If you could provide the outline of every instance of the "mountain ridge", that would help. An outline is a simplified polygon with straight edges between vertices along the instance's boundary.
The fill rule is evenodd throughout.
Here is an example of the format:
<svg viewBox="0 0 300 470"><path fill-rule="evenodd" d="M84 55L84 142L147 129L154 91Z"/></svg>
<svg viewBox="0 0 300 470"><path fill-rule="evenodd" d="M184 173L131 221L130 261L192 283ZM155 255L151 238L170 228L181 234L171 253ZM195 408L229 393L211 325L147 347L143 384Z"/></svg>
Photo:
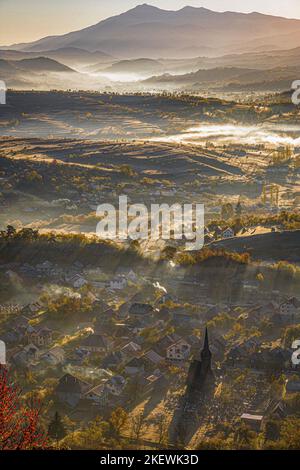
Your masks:
<svg viewBox="0 0 300 470"><path fill-rule="evenodd" d="M223 12L217 12L201 7L186 6L178 10L166 10L147 4L142 4L121 14L110 17L90 26L61 35L50 36L28 43L17 44L7 47L16 50L32 52L42 52L69 47L84 49L92 53L99 50L106 54L121 58L132 59L142 57L156 58L162 54L168 57L178 57L179 50L196 50L201 56L201 51L209 46L212 48L211 55L225 54L233 52L239 48L246 51L250 41L259 46L262 42L268 47L271 37L275 47L295 47L300 44L300 20L262 14L257 12L243 13L227 11Z"/></svg>

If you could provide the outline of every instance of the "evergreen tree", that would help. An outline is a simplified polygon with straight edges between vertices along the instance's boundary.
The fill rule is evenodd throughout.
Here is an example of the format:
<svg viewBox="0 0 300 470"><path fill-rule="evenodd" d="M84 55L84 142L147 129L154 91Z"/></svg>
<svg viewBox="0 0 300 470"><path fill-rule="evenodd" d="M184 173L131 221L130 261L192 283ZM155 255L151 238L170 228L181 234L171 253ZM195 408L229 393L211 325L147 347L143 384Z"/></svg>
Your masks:
<svg viewBox="0 0 300 470"><path fill-rule="evenodd" d="M270 192L271 204L273 207L275 200L275 191L274 193L275 188L273 184L270 189Z"/></svg>
<svg viewBox="0 0 300 470"><path fill-rule="evenodd" d="M276 204L278 207L279 203L279 188L277 184L276 189Z"/></svg>
<svg viewBox="0 0 300 470"><path fill-rule="evenodd" d="M266 186L264 183L262 190L262 203L265 204L266 204L267 198L266 190Z"/></svg>
<svg viewBox="0 0 300 470"><path fill-rule="evenodd" d="M235 210L236 217L240 218L242 213L242 208L240 200L237 203Z"/></svg>
<svg viewBox="0 0 300 470"><path fill-rule="evenodd" d="M61 418L58 412L56 412L54 418L50 423L48 429L48 434L51 438L56 440L57 442L63 438L64 436L65 438L66 432L63 423L61 422Z"/></svg>

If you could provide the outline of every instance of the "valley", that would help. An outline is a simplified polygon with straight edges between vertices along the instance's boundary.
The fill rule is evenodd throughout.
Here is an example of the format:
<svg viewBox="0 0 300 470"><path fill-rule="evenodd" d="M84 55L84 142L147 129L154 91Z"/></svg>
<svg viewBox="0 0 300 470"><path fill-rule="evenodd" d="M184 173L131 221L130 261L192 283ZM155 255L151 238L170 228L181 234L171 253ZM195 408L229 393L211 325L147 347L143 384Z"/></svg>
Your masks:
<svg viewBox="0 0 300 470"><path fill-rule="evenodd" d="M24 42L0 45L0 450L53 450L71 455L71 450L122 451L128 450L194 452L205 450L295 450L300 448L300 370L296 348L300 335L300 109L293 97L293 84L300 76L300 19L266 14L254 12L217 11L188 6L173 11L144 4L105 19L105 14L80 30L77 26L61 35L47 29L35 41L24 20Z"/></svg>

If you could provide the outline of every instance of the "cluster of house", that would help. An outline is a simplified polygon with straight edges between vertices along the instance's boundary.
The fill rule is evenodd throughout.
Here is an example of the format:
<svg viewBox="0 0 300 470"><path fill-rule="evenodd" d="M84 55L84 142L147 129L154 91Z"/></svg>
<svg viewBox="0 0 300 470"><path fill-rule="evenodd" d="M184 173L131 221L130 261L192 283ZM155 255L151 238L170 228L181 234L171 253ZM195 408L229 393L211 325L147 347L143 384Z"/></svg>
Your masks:
<svg viewBox="0 0 300 470"><path fill-rule="evenodd" d="M25 263L19 267L15 268L17 273L18 272L28 278L33 278L42 279L46 278L51 279L55 279L56 282L60 282L69 286L75 289L79 289L88 284L97 289L108 289L112 291L124 290L128 287L129 283L137 283L139 279L136 273L130 268L118 268L116 272L110 279L100 280L95 275L95 280L90 274L88 269L84 269L84 265L77 261L67 269L47 260L36 265ZM16 273L10 269L5 272L6 274L11 277Z"/></svg>
<svg viewBox="0 0 300 470"><path fill-rule="evenodd" d="M52 366L63 372L66 365L71 364L84 368L86 359L95 355L99 358L99 368L113 372L112 377L96 387L82 381L70 374L64 374L61 378L55 392L58 399L72 406L82 399L92 401L99 404L103 404L117 397L122 398L122 393L126 385L137 379L145 392L160 386L166 381L165 372L165 366L172 363L181 364L188 360L197 338L185 339L175 334L163 334L165 322L155 318L158 309L149 304L134 302L120 308L120 312L115 312L109 308L102 310L95 322L91 323L92 329L70 353L55 344L61 333L52 330L46 326L34 326L31 321L42 307L38 302L26 306L14 321L10 323L10 327L1 337L8 347L7 354L8 366L25 368L38 372ZM146 347L143 337L140 333L146 329L156 326L161 337L152 348ZM112 332L111 324L105 324L114 316L119 315L127 321L116 325Z"/></svg>
<svg viewBox="0 0 300 470"><path fill-rule="evenodd" d="M246 367L261 371L273 371L277 372L284 371L286 372L299 370L299 366L293 364L291 360L293 351L292 344L284 347L279 344L263 346L259 337L253 337L233 346L226 354L226 364L233 367L237 367L241 368ZM285 326L299 323L300 317L300 301L295 297L290 297L279 303L271 302L263 306L257 306L249 310L247 314L243 315L246 327L250 327L254 324L259 325L260 321L268 320L272 325L279 326L277 325Z"/></svg>
<svg viewBox="0 0 300 470"><path fill-rule="evenodd" d="M34 327L30 325L30 318L23 315L17 316L17 320L12 324L10 329L3 334L1 338L6 344L8 349L7 358L10 364L21 367L29 367L36 364L46 362L52 365L56 365L60 363L64 360L64 351L60 348L50 348L53 341L53 331L46 327ZM25 309L28 312L33 310L38 306L34 305Z"/></svg>
<svg viewBox="0 0 300 470"><path fill-rule="evenodd" d="M247 327L254 324L258 325L261 321L266 320L272 324L278 326L282 325L283 326L291 324L298 323L300 318L300 301L295 297L290 297L278 302L273 300L264 304L251 307L249 307L247 313L242 315L244 322Z"/></svg>
<svg viewBox="0 0 300 470"><path fill-rule="evenodd" d="M150 328L154 329L161 336L167 324L179 326L202 327L204 322L210 320L218 314L218 306L212 306L202 315L191 315L182 306L174 306L169 310L164 303L171 297L167 294L163 294L154 304L131 301L122 303L117 311L111 310L106 304L98 303L102 310L97 316L95 323L90 325L95 331L94 335L86 339L82 346L86 351L103 353L113 348L108 338L112 335L111 331L105 331L105 322L109 323L113 316L117 321L115 335L121 340L128 338L143 338L143 332ZM16 357L22 358L24 363L26 357L33 359L37 356L36 348L44 348L52 342L53 332L45 327L40 328L31 326L30 321L35 314L44 308L39 302L33 302L22 309L18 306L13 305L2 307L12 309L21 313L16 320L10 323L10 328L0 337L9 345L19 345L24 344L33 346L22 353L18 350ZM263 320L269 320L274 324L280 323L284 325L297 322L300 317L300 301L294 296L279 303L271 302L265 305L249 308L246 314L242 314L245 326L258 325ZM282 364L284 357L288 358L290 351L284 353L274 349L270 352L266 349L258 351L260 344L259 339L252 339L240 345L235 345L227 355L227 359L232 363L243 362L246 357L248 364L257 365L261 362L275 365L275 363ZM156 364L164 360L171 360L184 361L189 357L193 343L192 337L188 340L169 335L162 341L157 342L153 351L147 351L147 355L156 359ZM129 341L127 346L126 343L120 353L123 357L128 349L133 348L139 357L141 346L133 341ZM225 346L220 337L216 345L216 352L224 352ZM117 358L115 346L113 358ZM215 348L215 343L213 339L211 347ZM109 362L109 356L104 360ZM95 342L94 347L91 341Z"/></svg>
<svg viewBox="0 0 300 470"><path fill-rule="evenodd" d="M45 278L43 277L58 279L62 279L64 274L63 268L47 260L39 264L33 265L28 263L24 263L19 269L20 273L27 277L38 278Z"/></svg>
<svg viewBox="0 0 300 470"><path fill-rule="evenodd" d="M232 238L236 235L234 231L231 227L222 228L218 225L212 225L209 229L206 225L204 228L204 241L205 245L206 245L220 239L227 239ZM180 245L179 241L171 238L168 242L169 245ZM183 240L185 240L185 236L183 236Z"/></svg>
<svg viewBox="0 0 300 470"><path fill-rule="evenodd" d="M20 305L16 304L9 304L5 305L0 305L0 315L15 315L19 314L21 309Z"/></svg>
<svg viewBox="0 0 300 470"><path fill-rule="evenodd" d="M119 397L122 393L126 385L126 379L120 375L115 375L95 386L68 373L61 377L55 391L56 398L62 403L66 404L72 407L74 407L80 403L82 404L86 401L89 403L93 403L100 406L108 405L110 397Z"/></svg>
<svg viewBox="0 0 300 470"><path fill-rule="evenodd" d="M114 291L123 290L127 288L130 282L134 283L138 283L138 277L134 271L130 269L119 268L111 279L108 280L90 279L90 273L87 273L87 275L79 273L73 273L65 276L65 281L70 285L75 288L80 288L88 284L97 289L108 289Z"/></svg>
<svg viewBox="0 0 300 470"><path fill-rule="evenodd" d="M155 390L168 382L169 365L175 364L183 369L187 368L193 353L199 349L199 338L192 334L193 328L203 327L203 323L215 317L221 310L216 306L209 306L206 312L193 315L189 314L184 307L173 301L174 297L165 292L157 299L151 303L140 302L134 297L113 309L103 302L96 302L99 307L93 319L88 325L91 329L71 351L57 345L57 339L62 335L45 325L41 326L31 321L44 307L38 302L34 302L22 308L18 306L10 306L17 315L13 315L13 319L0 339L6 342L8 365L40 371L48 367L55 367L58 372L62 374L55 390L56 399L70 406L75 406L79 403L93 403L100 406L122 402L129 394L125 391L134 383L138 383L144 394ZM210 349L215 358L221 362L225 359L224 367L246 367L262 371L267 369L282 371L292 371L291 359L292 351L281 347L262 347L260 338L251 338L233 346L228 351L228 345L222 335L210 336ZM269 319L274 323L279 322L285 325L300 320L300 301L294 296L279 303L271 302L265 305L250 308L243 319L246 326L258 325L264 319ZM90 359L99 361L99 368L107 371L111 376L95 385L81 380L66 370L68 364L84 368ZM132 270L128 269L116 274L123 279L135 281L136 275ZM287 381L287 391L299 388L299 383ZM145 335L152 331L157 340L149 342L145 340ZM175 326L177 333L168 333L170 325ZM42 269L51 268L50 264L44 265Z"/></svg>
<svg viewBox="0 0 300 470"><path fill-rule="evenodd" d="M78 359L77 364L88 356L95 353L102 356L101 367L112 372L112 376L95 386L80 380L70 374L66 374L61 378L55 391L57 397L60 401L72 406L87 400L98 405L104 405L122 403L126 398L125 389L132 384L138 386L142 395L163 387L167 382L165 364L179 364L187 361L191 353L192 346L189 341L175 334L165 335L157 342L153 348L145 348L141 337L136 337L128 330L129 335L128 340L113 339L98 333L92 333L84 339L75 352Z"/></svg>

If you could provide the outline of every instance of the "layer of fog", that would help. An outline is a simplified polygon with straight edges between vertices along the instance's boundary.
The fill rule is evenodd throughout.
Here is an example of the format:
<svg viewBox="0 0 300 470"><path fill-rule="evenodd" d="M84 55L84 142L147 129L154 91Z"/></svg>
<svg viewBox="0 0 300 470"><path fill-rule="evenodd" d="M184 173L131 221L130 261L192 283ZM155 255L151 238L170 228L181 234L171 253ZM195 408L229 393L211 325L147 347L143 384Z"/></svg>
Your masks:
<svg viewBox="0 0 300 470"><path fill-rule="evenodd" d="M274 145L278 146L283 145L300 146L300 126L288 126L272 125L268 124L259 126L247 126L231 124L202 124L188 129L178 134L154 138L150 139L153 141L160 141L181 143L202 144L208 141L228 144L257 145L261 144L266 145Z"/></svg>

